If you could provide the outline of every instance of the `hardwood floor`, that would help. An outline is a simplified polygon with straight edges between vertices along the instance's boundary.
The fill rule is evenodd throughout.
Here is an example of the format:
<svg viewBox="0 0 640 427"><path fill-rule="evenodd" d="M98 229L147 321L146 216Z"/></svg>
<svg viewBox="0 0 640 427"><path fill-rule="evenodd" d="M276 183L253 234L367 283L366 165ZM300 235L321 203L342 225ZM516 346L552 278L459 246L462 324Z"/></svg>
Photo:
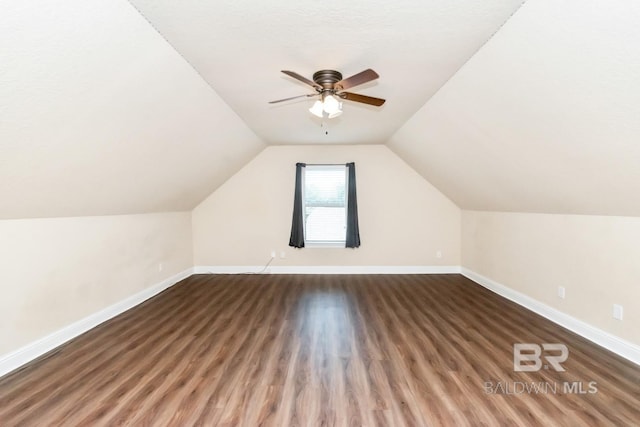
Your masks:
<svg viewBox="0 0 640 427"><path fill-rule="evenodd" d="M466 425L625 426L640 425L640 368L457 275L203 275L191 277L141 305L105 323L16 372L0 379L0 426L98 425L317 426L410 426ZM537 372L514 372L513 343L563 343L570 349L564 373L545 368Z"/></svg>

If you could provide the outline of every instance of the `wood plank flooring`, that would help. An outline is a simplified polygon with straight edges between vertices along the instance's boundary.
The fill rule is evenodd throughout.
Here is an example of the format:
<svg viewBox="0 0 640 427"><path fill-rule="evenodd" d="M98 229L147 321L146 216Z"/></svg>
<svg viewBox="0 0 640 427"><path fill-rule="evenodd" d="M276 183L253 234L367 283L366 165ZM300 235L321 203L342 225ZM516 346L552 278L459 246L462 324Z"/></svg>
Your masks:
<svg viewBox="0 0 640 427"><path fill-rule="evenodd" d="M102 425L163 426L479 426L555 426L640 426L640 368L471 282L460 275L197 275L189 278L143 304L103 324L14 373L0 379L0 426L98 426ZM570 349L564 372L544 368L537 372L513 372L513 343L563 343Z"/></svg>

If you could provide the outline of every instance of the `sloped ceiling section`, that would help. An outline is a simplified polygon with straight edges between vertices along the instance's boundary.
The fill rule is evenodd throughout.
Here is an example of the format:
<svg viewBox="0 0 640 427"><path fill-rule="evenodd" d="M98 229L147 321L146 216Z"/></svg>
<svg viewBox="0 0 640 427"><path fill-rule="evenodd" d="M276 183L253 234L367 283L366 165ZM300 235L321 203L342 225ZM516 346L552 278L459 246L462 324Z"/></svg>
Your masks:
<svg viewBox="0 0 640 427"><path fill-rule="evenodd" d="M16 218L120 214L190 209L263 148L264 144L126 0L70 1L3 2L0 18L0 187L0 219Z"/></svg>
<svg viewBox="0 0 640 427"><path fill-rule="evenodd" d="M484 210L640 216L640 46L640 2L634 0L591 1L571 0L529 0L484 47L421 109L390 139L389 146L462 208Z"/></svg>
<svg viewBox="0 0 640 427"><path fill-rule="evenodd" d="M260 137L270 144L338 144L383 143L421 107L504 22L524 0L402 0L398 1L378 0L360 1L328 0L227 0L213 1L191 0L130 0L160 33L190 62L225 101ZM307 86L279 72L284 69L296 71L310 79L315 71L328 68L339 70L346 77L371 67L381 75L379 80L352 89L356 92L387 99L387 103L380 108L345 101L343 116L322 122L307 111L314 101L310 97L271 106L268 101L314 92Z"/></svg>

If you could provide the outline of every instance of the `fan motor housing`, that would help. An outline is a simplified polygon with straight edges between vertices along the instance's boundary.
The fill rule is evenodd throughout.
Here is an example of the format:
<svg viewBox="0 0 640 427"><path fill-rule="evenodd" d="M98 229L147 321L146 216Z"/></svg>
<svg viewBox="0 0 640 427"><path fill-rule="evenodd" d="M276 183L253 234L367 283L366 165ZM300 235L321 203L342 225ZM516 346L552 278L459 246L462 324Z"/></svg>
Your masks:
<svg viewBox="0 0 640 427"><path fill-rule="evenodd" d="M333 70L321 70L313 73L313 81L321 86L325 89L333 89L335 84L336 83L342 80L342 75L340 72Z"/></svg>

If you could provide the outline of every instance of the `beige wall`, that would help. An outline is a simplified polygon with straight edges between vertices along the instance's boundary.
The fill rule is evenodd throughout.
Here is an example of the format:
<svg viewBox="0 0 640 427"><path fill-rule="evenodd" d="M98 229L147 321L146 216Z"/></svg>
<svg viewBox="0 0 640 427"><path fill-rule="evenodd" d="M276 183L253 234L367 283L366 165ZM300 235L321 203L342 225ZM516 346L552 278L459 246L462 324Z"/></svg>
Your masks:
<svg viewBox="0 0 640 427"><path fill-rule="evenodd" d="M9 220L0 221L0 341L0 356L10 352L99 311L192 266L191 219L190 212L118 216ZM159 262L163 262L163 272L158 267Z"/></svg>
<svg viewBox="0 0 640 427"><path fill-rule="evenodd" d="M583 216L462 211L462 266L603 330L636 344L640 343L640 218L628 217ZM612 307L614 303L624 305L624 321L612 319ZM558 285L566 288L566 299L560 299L557 295Z"/></svg>
<svg viewBox="0 0 640 427"><path fill-rule="evenodd" d="M273 146L266 149L197 207L193 212L194 257L196 266L264 265L269 261L271 250L278 251L274 266L357 266L370 265L387 266L410 265L415 266L460 265L460 210L384 145L358 145L353 146ZM360 230L362 245L357 249L339 249L316 248L295 249L288 246L291 222L296 162L315 163L344 163L350 161L356 162L356 169ZM286 251L286 258L280 258L280 251ZM442 251L442 258L435 257L438 250Z"/></svg>

